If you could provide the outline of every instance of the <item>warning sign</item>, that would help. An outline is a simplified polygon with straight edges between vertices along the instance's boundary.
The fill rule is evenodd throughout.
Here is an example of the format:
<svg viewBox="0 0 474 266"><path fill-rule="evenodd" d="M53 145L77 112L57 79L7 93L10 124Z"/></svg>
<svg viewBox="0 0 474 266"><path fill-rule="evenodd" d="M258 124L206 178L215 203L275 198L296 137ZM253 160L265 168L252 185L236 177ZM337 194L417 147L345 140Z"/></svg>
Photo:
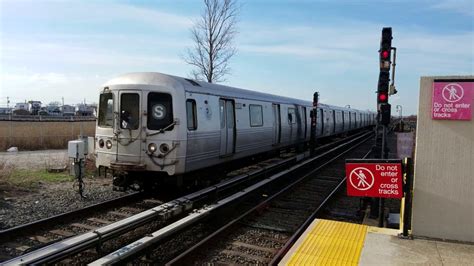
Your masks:
<svg viewBox="0 0 474 266"><path fill-rule="evenodd" d="M472 102L474 94L474 82L470 81L435 81L433 86L432 109L432 119L439 120L471 120L472 116Z"/></svg>
<svg viewBox="0 0 474 266"><path fill-rule="evenodd" d="M401 160L349 160L346 162L347 192L349 196L375 197L390 198L400 198L403 196L402 189L402 167Z"/></svg>

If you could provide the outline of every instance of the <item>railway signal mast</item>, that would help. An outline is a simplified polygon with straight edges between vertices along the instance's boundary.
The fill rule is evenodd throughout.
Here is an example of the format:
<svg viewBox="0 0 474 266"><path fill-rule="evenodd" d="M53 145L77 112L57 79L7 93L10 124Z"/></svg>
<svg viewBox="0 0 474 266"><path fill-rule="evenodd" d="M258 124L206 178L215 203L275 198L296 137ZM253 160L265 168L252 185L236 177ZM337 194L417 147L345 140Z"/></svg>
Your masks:
<svg viewBox="0 0 474 266"><path fill-rule="evenodd" d="M389 103L389 96L397 93L394 83L395 77L395 72L396 48L392 46L392 27L384 27L382 31L379 54L380 64L380 70L377 89L377 109L378 113L377 117L376 136L375 146L377 152L381 146L381 150L380 159L387 159L388 155L388 149L386 143L387 128L390 123L391 117L391 106ZM384 198L380 198L374 202L375 204L371 216L379 215L379 227L383 227L384 207ZM393 66L392 77L392 84L390 84L390 69L392 64ZM391 61L392 49L393 51L393 65Z"/></svg>
<svg viewBox="0 0 474 266"><path fill-rule="evenodd" d="M377 108L378 114L377 127L382 129L382 137L377 136L377 140L381 139L381 145L375 144L382 147L381 156L382 159L387 159L388 151L386 147L386 140L387 126L389 125L391 117L391 106L389 103L389 96L397 93L394 83L396 51L396 48L392 47L392 27L387 27L382 29L382 33L379 53L380 65L380 70L377 91ZM390 69L392 64L391 60L392 50L394 51L394 58L392 76L392 84L390 84Z"/></svg>

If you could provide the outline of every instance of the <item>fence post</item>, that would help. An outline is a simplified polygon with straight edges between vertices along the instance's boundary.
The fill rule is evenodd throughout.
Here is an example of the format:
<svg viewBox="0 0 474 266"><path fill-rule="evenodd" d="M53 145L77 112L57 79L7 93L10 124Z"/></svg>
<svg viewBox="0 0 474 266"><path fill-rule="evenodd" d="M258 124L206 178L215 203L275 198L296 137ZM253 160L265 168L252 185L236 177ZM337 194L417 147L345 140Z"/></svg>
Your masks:
<svg viewBox="0 0 474 266"><path fill-rule="evenodd" d="M45 149L43 131L43 125L42 125L43 123L42 122L38 122L40 130L40 143L41 149ZM41 121L41 117L40 115L40 119Z"/></svg>
<svg viewBox="0 0 474 266"><path fill-rule="evenodd" d="M412 200L413 178L413 159L411 158L405 158L406 183L405 186L405 201L403 220L403 237L407 237L409 236L408 232L411 227L411 222L412 204Z"/></svg>
<svg viewBox="0 0 474 266"><path fill-rule="evenodd" d="M13 123L12 119L10 119L9 128L8 146L7 149L13 146L12 136L13 134L12 135L13 129Z"/></svg>

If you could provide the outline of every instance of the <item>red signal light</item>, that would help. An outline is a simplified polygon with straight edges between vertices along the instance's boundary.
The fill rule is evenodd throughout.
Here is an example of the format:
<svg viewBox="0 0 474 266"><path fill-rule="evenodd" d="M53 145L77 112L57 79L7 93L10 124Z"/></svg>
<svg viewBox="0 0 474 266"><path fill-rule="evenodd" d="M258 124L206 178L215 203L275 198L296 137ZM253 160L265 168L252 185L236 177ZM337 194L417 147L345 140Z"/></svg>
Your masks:
<svg viewBox="0 0 474 266"><path fill-rule="evenodd" d="M383 93L380 93L379 96L379 100L380 102L384 102L386 101L388 97L387 94Z"/></svg>
<svg viewBox="0 0 474 266"><path fill-rule="evenodd" d="M383 59L387 59L388 58L390 54L389 51L385 50L381 53Z"/></svg>

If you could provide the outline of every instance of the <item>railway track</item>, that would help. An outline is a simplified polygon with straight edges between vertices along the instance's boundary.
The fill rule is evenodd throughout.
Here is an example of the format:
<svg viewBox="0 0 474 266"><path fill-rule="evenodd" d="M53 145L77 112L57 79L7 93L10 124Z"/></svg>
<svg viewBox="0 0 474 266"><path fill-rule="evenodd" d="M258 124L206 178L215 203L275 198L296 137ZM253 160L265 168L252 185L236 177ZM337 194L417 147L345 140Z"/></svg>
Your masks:
<svg viewBox="0 0 474 266"><path fill-rule="evenodd" d="M307 160L228 197L194 212L182 219L113 252L91 263L93 265L106 265L126 262L163 264L169 261L173 264L232 263L244 264L267 263L272 259L268 254L272 252L276 254L292 235L288 232L296 231L308 215L312 213L312 207L318 206L318 201L328 202L325 192L334 193L341 184L344 168L340 169L330 177L311 178L308 184L294 190L301 189L306 193L297 192L291 201L289 197L281 200L290 188L306 179L312 174L338 158L340 162L345 160L341 157L348 149L335 157L333 152L340 152L340 149L358 140L360 144L368 140L367 134L311 159ZM221 254L225 259L208 258L208 254ZM280 206L272 207L269 202L278 198ZM252 237L245 237L243 233L238 233L245 227L249 235L256 234ZM249 242L240 241L238 236L254 240ZM223 240L216 240L223 236L234 244L230 244ZM248 254L242 257L242 250L246 250ZM267 234L259 234L263 230L267 230ZM312 192L318 196L308 196ZM236 244L240 250L235 250ZM239 217L235 215L245 213ZM217 242L217 245L208 244ZM318 161L318 166L313 165ZM293 182L296 178L299 182ZM313 197L312 202L308 200Z"/></svg>
<svg viewBox="0 0 474 266"><path fill-rule="evenodd" d="M277 264L286 252L325 205L344 183L344 167L345 157L341 155L337 159L326 162L295 182L276 193L258 205L221 227L212 234L167 263L171 265L206 264L210 263L225 264ZM370 152L370 144L366 146L363 152L350 152L352 158L366 157Z"/></svg>
<svg viewBox="0 0 474 266"><path fill-rule="evenodd" d="M0 261L8 259L39 248L50 243L56 242L64 239L104 225L112 223L161 203L162 201L148 196L141 192L136 192L124 196L99 203L80 209L64 213L47 218L14 227L0 231Z"/></svg>
<svg viewBox="0 0 474 266"><path fill-rule="evenodd" d="M49 245L6 262L6 264L31 263L48 263L61 261L63 263L87 263L106 254L151 232L158 230L175 221L180 222L179 218L188 215L191 210L213 202L242 189L270 175L280 171L303 159L305 155L299 155L277 160L268 160L261 163L260 167L248 167L247 173L241 173L218 184L157 206L155 201L155 207L138 213L134 212L128 212L128 216L123 215L122 219L112 223L105 223L106 219L96 218L88 219L92 226L82 226L75 223L74 227L83 229L84 234L76 235ZM340 140L333 143L321 146L318 151L330 150L348 140ZM139 210L138 208L128 207L124 210L135 211ZM361 133L350 138L357 138Z"/></svg>

